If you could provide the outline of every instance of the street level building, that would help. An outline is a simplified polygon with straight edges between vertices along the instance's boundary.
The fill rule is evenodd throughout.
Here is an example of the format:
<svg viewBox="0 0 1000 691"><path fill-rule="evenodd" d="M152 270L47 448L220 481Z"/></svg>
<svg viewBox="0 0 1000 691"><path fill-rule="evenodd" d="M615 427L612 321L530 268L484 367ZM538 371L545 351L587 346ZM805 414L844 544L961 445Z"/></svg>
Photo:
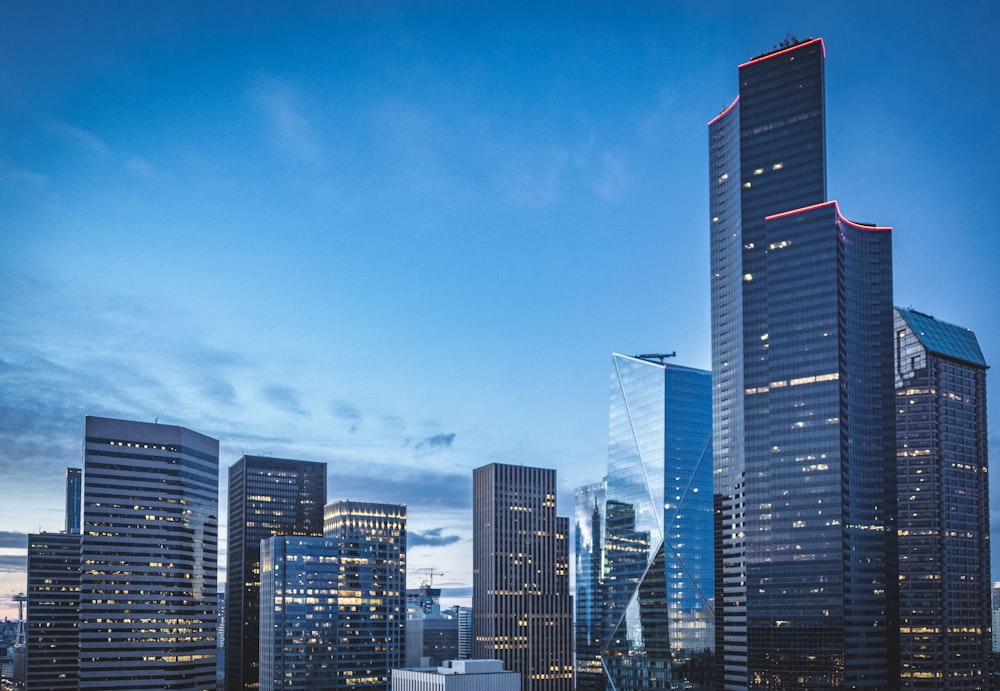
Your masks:
<svg viewBox="0 0 1000 691"><path fill-rule="evenodd" d="M479 659L499 659L509 669L521 673L521 691L569 691L573 684L572 630L572 598L569 590L568 557L568 518L556 516L556 475L555 470L502 464L490 464L473 470L473 657Z"/></svg>
<svg viewBox="0 0 1000 691"><path fill-rule="evenodd" d="M971 691L988 688L991 650L988 448L986 412L986 362L973 332L911 309L895 308L896 414L899 512L901 689L946 691Z"/></svg>
<svg viewBox="0 0 1000 691"><path fill-rule="evenodd" d="M84 484L80 587L79 652L79 686L80 690L119 691L163 690L214 691L216 682L217 568L218 536L218 441L183 427L87 416L84 452Z"/></svg>
<svg viewBox="0 0 1000 691"><path fill-rule="evenodd" d="M898 685L896 506L891 234L888 228L848 221L826 196L824 46L821 39L788 42L739 66L739 96L709 124L710 224L716 573L716 649L719 689L887 689Z"/></svg>
<svg viewBox="0 0 1000 691"><path fill-rule="evenodd" d="M445 661L442 666L437 667L392 669L391 691L518 691L520 687L520 674L506 669L500 660L486 660L470 659Z"/></svg>
<svg viewBox="0 0 1000 691"><path fill-rule="evenodd" d="M260 572L260 542L268 537L286 535L323 536L323 508L326 502L327 467L326 463L249 455L245 455L229 469L229 516L228 521L227 614L225 624L225 691L248 691L258 688Z"/></svg>

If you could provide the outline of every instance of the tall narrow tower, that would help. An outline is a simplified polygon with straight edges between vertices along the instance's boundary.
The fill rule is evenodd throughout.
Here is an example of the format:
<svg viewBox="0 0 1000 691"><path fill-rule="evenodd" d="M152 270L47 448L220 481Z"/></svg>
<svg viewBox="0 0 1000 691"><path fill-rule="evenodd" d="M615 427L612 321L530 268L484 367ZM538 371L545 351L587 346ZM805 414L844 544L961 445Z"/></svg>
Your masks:
<svg viewBox="0 0 1000 691"><path fill-rule="evenodd" d="M821 39L791 42L739 66L739 98L709 124L713 365L713 427L716 533L717 654L719 688L882 689L896 686L898 671L896 600L894 422L893 416L891 235L889 229L848 221L826 197L824 102L824 46Z"/></svg>
<svg viewBox="0 0 1000 691"><path fill-rule="evenodd" d="M973 332L910 309L897 308L895 323L896 400L899 518L900 572L901 688L941 691L973 691L988 686L991 647L988 452L986 413L986 362Z"/></svg>
<svg viewBox="0 0 1000 691"><path fill-rule="evenodd" d="M521 691L569 691L573 684L572 633L572 598L569 590L568 557L568 518L556 517L556 475L554 470L501 464L491 464L473 470L474 545L473 551L473 657L503 659L506 668L521 672Z"/></svg>
<svg viewBox="0 0 1000 691"><path fill-rule="evenodd" d="M225 691L248 691L258 688L259 668L259 617L261 540L274 536L323 536L323 508L326 501L326 463L246 455L229 468L229 491L228 552L225 647Z"/></svg>
<svg viewBox="0 0 1000 691"><path fill-rule="evenodd" d="M81 543L79 689L114 690L215 689L216 661L218 510L218 440L181 427L87 416L84 465L83 533Z"/></svg>

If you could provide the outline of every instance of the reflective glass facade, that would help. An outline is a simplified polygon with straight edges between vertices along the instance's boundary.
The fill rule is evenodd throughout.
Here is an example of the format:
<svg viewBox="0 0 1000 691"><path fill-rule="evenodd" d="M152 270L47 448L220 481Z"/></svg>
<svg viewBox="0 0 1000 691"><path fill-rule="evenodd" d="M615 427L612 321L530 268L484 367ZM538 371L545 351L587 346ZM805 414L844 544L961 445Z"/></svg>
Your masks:
<svg viewBox="0 0 1000 691"><path fill-rule="evenodd" d="M260 540L273 536L288 535L323 536L323 510L326 500L326 463L246 455L229 468L227 603L225 643L226 691L248 691L258 688L260 555Z"/></svg>
<svg viewBox="0 0 1000 691"><path fill-rule="evenodd" d="M79 689L130 691L175 689L214 691L216 684L217 572L218 530L218 441L182 427L87 416L84 455L83 529L81 543Z"/></svg>
<svg viewBox="0 0 1000 691"><path fill-rule="evenodd" d="M987 688L991 652L989 513L986 407L986 363L973 332L912 310L897 308L895 320L896 406L899 516L901 689L959 691Z"/></svg>
<svg viewBox="0 0 1000 691"><path fill-rule="evenodd" d="M349 578L340 558L338 541L320 537L295 537L271 537L260 543L260 589L259 633L260 649L259 684L262 691L333 691L350 687L340 685L341 672L337 660L341 631L341 611L345 602L356 600L357 591L346 592L345 583ZM354 573L361 565L351 564L349 570Z"/></svg>
<svg viewBox="0 0 1000 691"><path fill-rule="evenodd" d="M787 689L892 688L897 676L894 426L892 411L892 309L891 236L888 229L848 222L826 197L823 62L823 41L808 39L756 58L739 67L740 91L737 102L709 124L711 189L713 366L719 374L713 394L715 469L717 621L720 687L724 689L782 688Z"/></svg>
<svg viewBox="0 0 1000 691"><path fill-rule="evenodd" d="M603 553L603 522L605 503L605 482L580 487L575 494L575 572L576 594L575 602L576 678L576 691L601 691L605 688L602 661L602 628L604 624L603 577L602 563Z"/></svg>
<svg viewBox="0 0 1000 691"><path fill-rule="evenodd" d="M711 424L711 384L709 372L614 354L611 378L608 468L603 523L603 590L602 658L608 687L621 691L636 689L713 689L715 631L714 626L713 523Z"/></svg>

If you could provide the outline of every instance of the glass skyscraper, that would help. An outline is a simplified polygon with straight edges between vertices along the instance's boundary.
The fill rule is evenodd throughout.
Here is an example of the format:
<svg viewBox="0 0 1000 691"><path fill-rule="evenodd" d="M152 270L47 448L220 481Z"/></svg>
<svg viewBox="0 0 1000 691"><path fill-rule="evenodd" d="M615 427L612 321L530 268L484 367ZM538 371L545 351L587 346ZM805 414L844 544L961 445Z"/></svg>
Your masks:
<svg viewBox="0 0 1000 691"><path fill-rule="evenodd" d="M848 221L826 197L824 42L814 39L786 44L739 66L739 97L709 125L711 240L714 484L716 556L716 648L720 689L882 689L895 687L898 676L895 517L895 443L893 407L891 235L889 229Z"/></svg>
<svg viewBox="0 0 1000 691"><path fill-rule="evenodd" d="M712 518L711 376L706 371L614 354L611 378L608 468L604 493L601 588L602 596L601 657L608 687L617 691L678 688L713 689L714 657L714 600Z"/></svg>
<svg viewBox="0 0 1000 691"><path fill-rule="evenodd" d="M895 309L896 408L899 512L901 688L943 691L969 691L988 688L991 646L988 451L986 416L986 362L973 332L910 309Z"/></svg>
<svg viewBox="0 0 1000 691"><path fill-rule="evenodd" d="M187 691L214 691L216 683L217 573L218 529L218 441L182 427L87 416L84 455L83 527L81 545L79 648L79 688L107 691L183 689Z"/></svg>
<svg viewBox="0 0 1000 691"><path fill-rule="evenodd" d="M323 510L326 500L327 467L326 463L249 455L245 455L229 469L229 510L228 525L227 610L225 640L225 687L227 691L250 691L258 688L260 556L261 540L272 536L287 535L323 536Z"/></svg>
<svg viewBox="0 0 1000 691"><path fill-rule="evenodd" d="M79 642L80 553L81 537L78 531L74 533L48 533L28 535L27 594L27 655L26 688L32 690L78 690Z"/></svg>
<svg viewBox="0 0 1000 691"><path fill-rule="evenodd" d="M602 660L602 638L604 622L603 579L603 519L606 501L604 481L576 489L575 501L575 566L576 572L575 627L576 691L602 691L605 687Z"/></svg>

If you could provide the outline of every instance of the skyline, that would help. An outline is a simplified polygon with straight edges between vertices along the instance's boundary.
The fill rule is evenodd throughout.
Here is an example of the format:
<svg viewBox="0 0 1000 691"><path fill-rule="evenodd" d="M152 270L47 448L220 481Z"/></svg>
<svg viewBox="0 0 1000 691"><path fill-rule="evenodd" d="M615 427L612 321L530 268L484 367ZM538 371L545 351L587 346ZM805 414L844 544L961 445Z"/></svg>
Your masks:
<svg viewBox="0 0 1000 691"><path fill-rule="evenodd" d="M220 440L220 533L226 534L225 473L245 452L329 463L329 498L407 502L409 509L411 587L431 568L451 598L467 598L471 583L471 469L493 462L556 468L561 516L571 515L573 488L600 479L608 460L607 366L613 353L677 352L676 364L709 369L707 125L737 93L735 66L791 35L825 38L828 190L848 218L894 227L895 303L975 330L989 365L997 358L1000 330L989 317L1000 292L992 263L1000 248L992 226L991 164L998 147L990 48L1000 9L970 4L917 14L902 3L824 8L777 2L762 8L653 3L613 10L592 4L574 13L560 5L476 7L455 3L302 6L292 13L258 4L243 12L186 4L74 6L41 3L0 8L0 305L0 471L7 491L0 514L0 616L17 616L9 595L24 590L24 534L62 529L64 467L81 465L84 414L182 425Z"/></svg>

